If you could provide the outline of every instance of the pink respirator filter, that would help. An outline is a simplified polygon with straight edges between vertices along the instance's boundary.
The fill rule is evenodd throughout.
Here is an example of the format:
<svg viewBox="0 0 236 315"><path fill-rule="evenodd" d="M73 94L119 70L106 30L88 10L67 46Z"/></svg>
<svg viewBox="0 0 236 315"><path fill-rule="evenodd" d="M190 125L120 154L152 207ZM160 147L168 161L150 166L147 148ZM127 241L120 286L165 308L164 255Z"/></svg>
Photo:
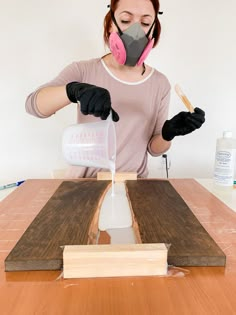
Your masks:
<svg viewBox="0 0 236 315"><path fill-rule="evenodd" d="M142 53L137 63L138 66L142 65L144 61L145 60L152 49L154 44L154 39L153 39L149 40L149 41L146 47Z"/></svg>
<svg viewBox="0 0 236 315"><path fill-rule="evenodd" d="M109 39L109 43L110 49L113 55L119 64L124 65L126 60L126 51L123 43L121 39L117 33L114 32L110 34Z"/></svg>

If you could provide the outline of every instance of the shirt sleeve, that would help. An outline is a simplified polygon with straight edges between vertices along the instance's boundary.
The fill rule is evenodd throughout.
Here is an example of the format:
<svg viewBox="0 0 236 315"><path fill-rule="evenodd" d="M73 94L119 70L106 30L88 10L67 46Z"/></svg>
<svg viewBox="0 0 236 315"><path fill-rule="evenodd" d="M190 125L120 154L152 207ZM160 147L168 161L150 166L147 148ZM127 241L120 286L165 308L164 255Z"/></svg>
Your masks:
<svg viewBox="0 0 236 315"><path fill-rule="evenodd" d="M82 71L80 70L79 63L74 62L69 65L62 70L54 79L43 85L42 85L30 94L28 96L26 99L25 106L26 112L32 115L40 118L44 118L49 117L44 115L38 110L36 101L38 92L43 88L51 86L62 86L68 84L69 82L76 81L81 82L82 80Z"/></svg>
<svg viewBox="0 0 236 315"><path fill-rule="evenodd" d="M151 149L151 142L153 137L157 135L160 135L162 131L162 128L164 124L168 117L169 110L170 96L170 85L168 89L168 90L164 97L162 98L160 108L158 112L158 116L157 117L155 126L153 134L148 144L148 151L151 156L160 156L163 152L158 153L158 154L153 152Z"/></svg>

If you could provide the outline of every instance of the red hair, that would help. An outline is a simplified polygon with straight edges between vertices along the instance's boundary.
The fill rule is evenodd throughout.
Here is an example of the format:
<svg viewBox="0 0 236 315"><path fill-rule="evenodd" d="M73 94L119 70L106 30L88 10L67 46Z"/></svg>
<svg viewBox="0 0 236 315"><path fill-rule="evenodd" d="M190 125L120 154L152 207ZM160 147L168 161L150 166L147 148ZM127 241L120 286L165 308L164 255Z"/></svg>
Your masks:
<svg viewBox="0 0 236 315"><path fill-rule="evenodd" d="M116 11L119 0L111 0L110 5L110 9L106 15L104 19L104 29L103 36L105 44L109 46L110 26L111 28L112 20L111 15L111 11L114 12ZM161 30L161 26L158 18L159 8L160 7L159 0L149 0L151 1L155 12L156 20L153 30L154 45L153 46L154 48L157 44L160 36Z"/></svg>

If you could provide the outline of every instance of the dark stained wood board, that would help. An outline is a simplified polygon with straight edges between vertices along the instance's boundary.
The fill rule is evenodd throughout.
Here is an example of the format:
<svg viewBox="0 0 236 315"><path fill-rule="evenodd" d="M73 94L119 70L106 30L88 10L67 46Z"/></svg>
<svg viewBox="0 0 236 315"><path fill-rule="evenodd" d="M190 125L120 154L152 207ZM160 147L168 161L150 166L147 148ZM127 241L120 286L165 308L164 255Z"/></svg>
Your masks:
<svg viewBox="0 0 236 315"><path fill-rule="evenodd" d="M78 182L70 181L64 181L58 188L27 229L5 260L5 271L47 270L58 270L62 269L63 261L63 251L61 246L66 245L78 245L87 244L88 240L88 232L101 198L110 183L109 181L82 181Z"/></svg>
<svg viewBox="0 0 236 315"><path fill-rule="evenodd" d="M142 243L162 243L170 244L168 255L168 264L176 266L225 266L226 260L226 256L208 233L203 227L185 202L170 183L166 180L139 180L135 181L126 181L127 190L135 220L137 223Z"/></svg>

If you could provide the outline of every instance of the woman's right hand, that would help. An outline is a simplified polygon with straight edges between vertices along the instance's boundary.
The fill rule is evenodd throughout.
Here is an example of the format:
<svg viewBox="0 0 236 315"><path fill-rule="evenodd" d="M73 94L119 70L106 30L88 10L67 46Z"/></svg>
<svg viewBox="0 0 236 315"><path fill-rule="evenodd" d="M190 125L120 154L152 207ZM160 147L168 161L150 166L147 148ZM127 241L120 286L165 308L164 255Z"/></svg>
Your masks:
<svg viewBox="0 0 236 315"><path fill-rule="evenodd" d="M66 92L69 100L74 103L80 102L80 108L81 112L85 115L91 114L95 116L95 117L99 117L103 120L107 119L111 110L112 114L112 118L116 123L119 119L119 116L114 110L111 106L111 100L109 91L105 89L91 84L75 82L72 82L66 85Z"/></svg>

